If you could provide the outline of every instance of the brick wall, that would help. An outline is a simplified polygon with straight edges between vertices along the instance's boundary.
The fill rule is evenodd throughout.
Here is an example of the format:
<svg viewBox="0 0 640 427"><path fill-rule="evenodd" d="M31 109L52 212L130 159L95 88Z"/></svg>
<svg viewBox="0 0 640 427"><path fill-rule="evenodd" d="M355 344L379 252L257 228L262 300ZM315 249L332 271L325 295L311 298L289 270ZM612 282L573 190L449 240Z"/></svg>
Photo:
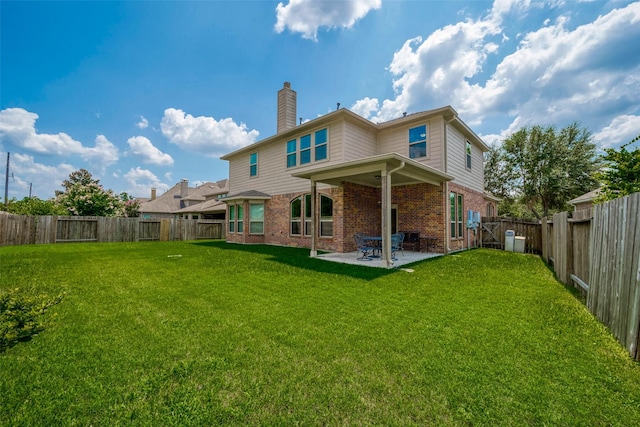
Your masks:
<svg viewBox="0 0 640 427"><path fill-rule="evenodd" d="M448 183L448 191L463 194L464 202L463 220L464 222L464 239L453 239L449 238L449 246L452 251L468 248L470 242L472 247L474 244L474 240L480 239L477 231L475 238L472 231L467 232L466 225L468 218L468 210L479 211L482 215L486 210L486 206L487 202L484 197L483 193L475 191L463 186L453 183ZM450 225L449 216L446 217L447 227ZM447 199L447 212L447 216L449 212L448 196ZM450 236L449 230L447 235Z"/></svg>
<svg viewBox="0 0 640 427"><path fill-rule="evenodd" d="M486 208L486 201L481 193L453 183L439 185L421 184L392 187L391 201L397 208L397 231L418 231L420 235L436 238L435 252L443 252L462 249L468 246L466 227L464 239L449 239L449 203L448 192L453 191L464 195L464 220L466 225L468 209L483 212ZM316 239L317 250L344 252L356 251L356 245L353 236L357 231L376 236L381 233L381 189L345 182L342 186L318 191L318 200L321 193L333 199L333 238L320 237ZM249 224L248 219L249 207L246 201L244 209L244 233L226 233L228 242L245 243L262 243L286 246L311 248L311 237L290 235L290 204L293 199L306 193L291 193L273 196L270 200L265 201L265 214L264 235L251 235L248 230Z"/></svg>

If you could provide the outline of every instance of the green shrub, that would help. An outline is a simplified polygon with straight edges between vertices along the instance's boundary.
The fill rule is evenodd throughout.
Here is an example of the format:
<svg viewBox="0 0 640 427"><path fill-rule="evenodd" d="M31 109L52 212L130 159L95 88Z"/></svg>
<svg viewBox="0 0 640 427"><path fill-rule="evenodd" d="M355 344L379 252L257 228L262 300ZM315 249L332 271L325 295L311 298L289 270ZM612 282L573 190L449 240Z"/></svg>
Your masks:
<svg viewBox="0 0 640 427"><path fill-rule="evenodd" d="M4 291L0 291L0 352L4 351L18 342L23 341L36 334L44 329L44 325L41 318L48 308L62 301L63 295L59 295L55 297L51 298L45 294L36 296L23 293L17 288Z"/></svg>

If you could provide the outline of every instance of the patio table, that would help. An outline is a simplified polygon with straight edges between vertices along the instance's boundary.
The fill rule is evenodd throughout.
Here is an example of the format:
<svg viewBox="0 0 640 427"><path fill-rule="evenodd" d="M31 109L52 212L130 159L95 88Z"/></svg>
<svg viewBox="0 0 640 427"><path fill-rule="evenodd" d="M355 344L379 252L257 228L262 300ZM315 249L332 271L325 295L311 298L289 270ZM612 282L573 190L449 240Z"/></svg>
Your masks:
<svg viewBox="0 0 640 427"><path fill-rule="evenodd" d="M364 237L365 241L372 242L371 246L375 246L375 250L374 248L373 253L370 258L380 258L380 254L376 255L377 250L379 254L380 253L382 248L381 247L382 237L380 236L366 236Z"/></svg>

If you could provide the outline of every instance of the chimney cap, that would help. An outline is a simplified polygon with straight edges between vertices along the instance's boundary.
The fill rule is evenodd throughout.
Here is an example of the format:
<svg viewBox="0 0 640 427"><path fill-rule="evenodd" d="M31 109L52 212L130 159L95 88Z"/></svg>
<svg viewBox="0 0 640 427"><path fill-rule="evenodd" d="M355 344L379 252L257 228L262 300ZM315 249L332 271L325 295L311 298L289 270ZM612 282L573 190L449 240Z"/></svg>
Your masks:
<svg viewBox="0 0 640 427"><path fill-rule="evenodd" d="M284 82L284 83L283 87L290 88L291 86L290 82Z"/></svg>

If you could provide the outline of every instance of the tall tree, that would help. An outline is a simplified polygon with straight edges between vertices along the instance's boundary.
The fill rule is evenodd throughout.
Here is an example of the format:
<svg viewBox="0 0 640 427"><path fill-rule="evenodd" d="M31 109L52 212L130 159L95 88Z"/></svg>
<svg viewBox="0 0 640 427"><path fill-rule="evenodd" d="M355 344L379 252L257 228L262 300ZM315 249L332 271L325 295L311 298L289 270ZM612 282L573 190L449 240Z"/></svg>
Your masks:
<svg viewBox="0 0 640 427"><path fill-rule="evenodd" d="M85 168L71 173L68 180L63 181L62 186L66 189L63 191L56 191L56 198L58 203L66 208L71 215L78 216L118 216L123 214L123 201L111 190L106 190L99 184L99 180L93 179L91 174Z"/></svg>
<svg viewBox="0 0 640 427"><path fill-rule="evenodd" d="M510 136L499 147L495 147L487 154L485 166L485 183L487 190L512 202L516 200L524 204L538 218L548 215L551 210L564 209L569 200L596 187L595 173L597 169L596 146L591 141L591 133L574 122L559 131L553 126L535 126L522 128Z"/></svg>
<svg viewBox="0 0 640 427"><path fill-rule="evenodd" d="M640 147L635 147L632 151L626 150L628 146L640 140L640 134L637 137L622 146L618 150L610 148L605 149L605 153L602 158L604 163L604 167L598 176L603 185L601 189L598 201L604 201L613 199L637 192L640 192Z"/></svg>

